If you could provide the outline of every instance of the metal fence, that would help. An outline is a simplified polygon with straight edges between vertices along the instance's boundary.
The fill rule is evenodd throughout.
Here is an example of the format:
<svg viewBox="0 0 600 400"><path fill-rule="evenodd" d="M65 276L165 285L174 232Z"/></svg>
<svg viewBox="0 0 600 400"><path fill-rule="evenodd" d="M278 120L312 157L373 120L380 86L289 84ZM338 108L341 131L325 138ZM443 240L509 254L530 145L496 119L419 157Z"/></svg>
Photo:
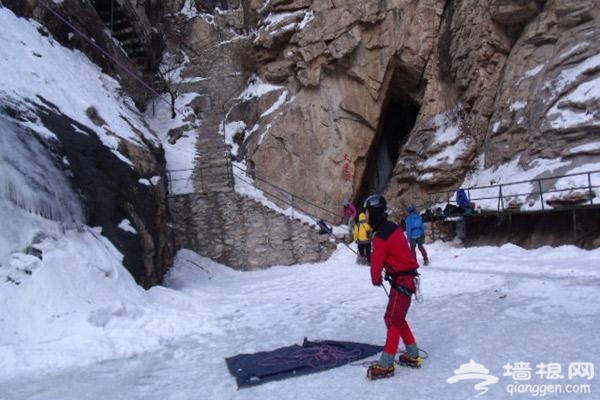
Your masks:
<svg viewBox="0 0 600 400"><path fill-rule="evenodd" d="M511 212L544 211L591 206L600 206L600 202L597 198L597 193L600 189L600 170L591 171L539 178L499 184L464 188L471 202L475 203L480 211ZM205 193L215 190L215 181L220 183L219 189L224 185L230 188L234 187L234 177L242 182L255 187L258 181L261 191L280 207L289 206L293 218L295 212L301 213L316 221L315 215L323 216L325 221L334 225L343 224L342 214L329 210L289 191L275 185L255 174L255 171L243 168L228 160L226 165L193 169L180 169L167 171L169 180L169 189L171 194L197 193ZM419 209L428 209L443 208L448 204L456 205L456 190L429 193L427 204L420 205Z"/></svg>
<svg viewBox="0 0 600 400"><path fill-rule="evenodd" d="M260 190L276 202L291 208L292 217L294 217L294 212L296 211L306 215L316 221L315 215L324 215L324 220L329 223L334 225L338 225L342 223L342 215L327 209L289 191L273 184L257 175L253 171L249 171L234 164L233 165L234 170L233 174L236 178L250 185L255 186L255 182L260 182L261 186Z"/></svg>
<svg viewBox="0 0 600 400"><path fill-rule="evenodd" d="M342 215L327 209L289 191L277 186L262 178L254 173L232 163L228 162L226 166L180 169L171 170L167 171L169 182L169 191L171 195L195 193L207 193L214 190L215 182L224 182L233 189L235 178L251 186L255 186L258 181L261 186L260 190L272 201L281 208L290 207L292 219L295 212L303 214L316 222L316 215L325 215L324 220L330 224L337 225L342 224Z"/></svg>
<svg viewBox="0 0 600 400"><path fill-rule="evenodd" d="M233 175L230 162L225 165L195 168L167 170L169 193L170 195L194 193L206 193L223 187L233 188Z"/></svg>
<svg viewBox="0 0 600 400"><path fill-rule="evenodd" d="M600 189L600 170L539 178L493 185L464 188L472 202L482 210L494 210L499 212L514 211L543 211L560 208L600 205L596 192ZM455 190L431 193L426 208L442 207L446 204L456 205Z"/></svg>

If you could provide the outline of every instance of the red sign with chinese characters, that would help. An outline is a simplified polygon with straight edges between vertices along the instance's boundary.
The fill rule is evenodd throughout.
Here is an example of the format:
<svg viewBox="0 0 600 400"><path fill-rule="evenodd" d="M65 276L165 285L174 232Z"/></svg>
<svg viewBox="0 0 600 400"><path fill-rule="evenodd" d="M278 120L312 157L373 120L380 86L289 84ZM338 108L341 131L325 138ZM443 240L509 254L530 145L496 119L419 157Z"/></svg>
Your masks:
<svg viewBox="0 0 600 400"><path fill-rule="evenodd" d="M342 168L342 179L346 182L352 182L352 174L350 162L351 162L350 158L348 154L344 154L344 156Z"/></svg>

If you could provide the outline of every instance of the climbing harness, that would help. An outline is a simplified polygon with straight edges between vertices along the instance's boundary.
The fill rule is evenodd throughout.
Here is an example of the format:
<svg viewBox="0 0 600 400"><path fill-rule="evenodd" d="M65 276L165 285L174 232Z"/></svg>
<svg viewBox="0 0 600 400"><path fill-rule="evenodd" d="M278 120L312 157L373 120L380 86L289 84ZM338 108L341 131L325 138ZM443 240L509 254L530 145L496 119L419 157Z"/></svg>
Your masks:
<svg viewBox="0 0 600 400"><path fill-rule="evenodd" d="M412 276L416 277L420 275L415 268L414 270L411 270L391 273L389 272L385 272L384 279L389 282L391 287L395 289L399 292L411 298L414 293L412 291L405 287L394 282L398 276Z"/></svg>
<svg viewBox="0 0 600 400"><path fill-rule="evenodd" d="M384 279L389 282L391 287L410 298L414 295L415 297L415 301L419 304L423 302L423 297L420 290L420 275L416 269L411 270L391 273L387 272L385 274ZM397 276L413 276L413 280L416 288L415 292L413 292L407 288L394 282ZM387 289L386 292L387 295Z"/></svg>
<svg viewBox="0 0 600 400"><path fill-rule="evenodd" d="M414 293L407 288L394 282L394 278L390 274L386 273L385 276L385 280L389 282L391 287L401 293L411 298Z"/></svg>

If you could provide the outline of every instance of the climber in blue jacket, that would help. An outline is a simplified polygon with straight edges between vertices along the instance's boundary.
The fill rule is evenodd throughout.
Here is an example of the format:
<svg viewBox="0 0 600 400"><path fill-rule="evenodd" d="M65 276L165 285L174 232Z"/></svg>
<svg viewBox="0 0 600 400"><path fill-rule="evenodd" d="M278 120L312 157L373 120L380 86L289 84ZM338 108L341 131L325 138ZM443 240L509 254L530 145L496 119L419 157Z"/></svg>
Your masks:
<svg viewBox="0 0 600 400"><path fill-rule="evenodd" d="M417 259L416 250L417 245L423 258L424 265L428 265L429 262L428 255L424 246L425 232L425 227L421 217L417 212L415 206L410 206L408 209L409 214L406 220L406 235L409 241L411 250L416 260Z"/></svg>

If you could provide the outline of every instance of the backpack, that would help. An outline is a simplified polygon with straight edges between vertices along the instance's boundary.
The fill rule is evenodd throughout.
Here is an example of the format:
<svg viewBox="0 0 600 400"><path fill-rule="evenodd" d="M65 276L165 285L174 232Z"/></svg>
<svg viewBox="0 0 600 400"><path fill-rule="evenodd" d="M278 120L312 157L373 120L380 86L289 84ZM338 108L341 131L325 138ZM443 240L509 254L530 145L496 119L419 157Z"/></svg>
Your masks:
<svg viewBox="0 0 600 400"><path fill-rule="evenodd" d="M444 216L449 216L462 214L463 210L464 211L461 207L448 203L445 207L443 211Z"/></svg>
<svg viewBox="0 0 600 400"><path fill-rule="evenodd" d="M317 223L320 229L319 234L331 234L332 232L332 228L327 225L321 218Z"/></svg>
<svg viewBox="0 0 600 400"><path fill-rule="evenodd" d="M427 209L421 216L423 222L429 222L434 221L434 215L431 209Z"/></svg>
<svg viewBox="0 0 600 400"><path fill-rule="evenodd" d="M461 188L457 190L456 195L456 202L458 206L463 207L469 207L470 205L470 201L465 190Z"/></svg>

